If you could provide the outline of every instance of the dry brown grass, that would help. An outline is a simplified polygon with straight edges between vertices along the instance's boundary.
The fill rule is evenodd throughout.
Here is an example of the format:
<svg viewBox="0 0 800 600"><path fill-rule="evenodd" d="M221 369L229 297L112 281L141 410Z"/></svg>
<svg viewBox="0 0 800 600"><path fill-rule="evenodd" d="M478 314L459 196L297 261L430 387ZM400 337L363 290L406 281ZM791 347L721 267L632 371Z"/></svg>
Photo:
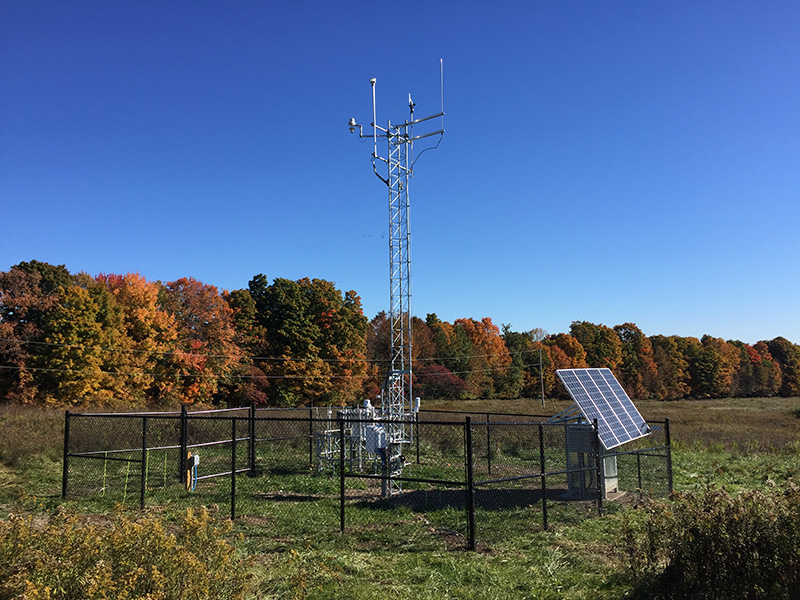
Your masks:
<svg viewBox="0 0 800 600"><path fill-rule="evenodd" d="M0 462L13 466L23 457L36 456L46 456L51 459L59 459L63 451L64 411L50 408L41 408L11 404L0 404Z"/></svg>
<svg viewBox="0 0 800 600"><path fill-rule="evenodd" d="M672 441L678 445L697 446L715 449L744 452L761 451L787 451L800 452L800 398L732 398L728 399L667 401L635 400L635 404L647 421L657 421L669 418ZM539 399L507 400L431 401L423 404L422 408L479 412L500 412L545 415L553 415L570 406L572 402L546 400L544 410Z"/></svg>

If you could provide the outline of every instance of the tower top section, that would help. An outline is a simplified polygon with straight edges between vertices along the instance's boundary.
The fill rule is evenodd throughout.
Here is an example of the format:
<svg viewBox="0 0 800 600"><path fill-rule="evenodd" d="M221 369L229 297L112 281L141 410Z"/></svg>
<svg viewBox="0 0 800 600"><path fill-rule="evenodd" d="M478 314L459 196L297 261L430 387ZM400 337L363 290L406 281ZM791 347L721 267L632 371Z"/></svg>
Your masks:
<svg viewBox="0 0 800 600"><path fill-rule="evenodd" d="M355 117L350 118L348 125L351 133L358 131L359 138L372 138L373 142L372 164L374 172L387 186L391 185L389 180L381 175L378 170L378 163L382 162L391 168L391 149L393 145L402 144L412 147L414 142L423 139L438 136L438 140L434 146L425 149L416 156L427 150L437 148L444 134L443 62L440 58L440 85L441 107L439 112L422 118L414 118L415 105L410 92L408 97L409 117L401 123L393 124L388 120L385 127L377 125L376 88L377 79L373 77L370 81L372 92L373 116L368 131L364 133L364 125L358 123ZM389 142L389 152L385 158L378 153L378 138L385 139ZM439 124L438 129L431 130L429 126ZM408 169L414 169L412 161ZM413 156L410 150L408 155Z"/></svg>

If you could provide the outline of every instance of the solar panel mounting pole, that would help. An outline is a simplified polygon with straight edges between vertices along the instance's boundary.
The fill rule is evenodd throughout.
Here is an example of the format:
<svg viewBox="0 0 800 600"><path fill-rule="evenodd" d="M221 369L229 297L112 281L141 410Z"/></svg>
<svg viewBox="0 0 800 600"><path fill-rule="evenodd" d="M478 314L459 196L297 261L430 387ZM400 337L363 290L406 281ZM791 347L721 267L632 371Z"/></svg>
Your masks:
<svg viewBox="0 0 800 600"><path fill-rule="evenodd" d="M415 161L413 151L414 142L437 135L440 141L444 133L443 122L443 68L440 60L440 77L442 93L442 111L424 118L414 118L415 105L409 93L409 117L402 123L393 125L390 120L385 127L377 125L376 94L376 78L371 79L373 109L372 130L366 133L353 117L348 124L352 134L358 130L359 138L373 138L372 164L374 173L388 188L389 207L390 327L390 355L381 395L381 418L394 424L387 427L388 460L392 465L402 461L400 445L411 441L413 416L416 411L412 385L412 336L411 240L409 220L410 208L409 185ZM441 128L414 134L415 126L435 124L441 118ZM382 157L378 150L378 138L386 142L386 154ZM378 170L378 163L383 163L387 169L385 178Z"/></svg>

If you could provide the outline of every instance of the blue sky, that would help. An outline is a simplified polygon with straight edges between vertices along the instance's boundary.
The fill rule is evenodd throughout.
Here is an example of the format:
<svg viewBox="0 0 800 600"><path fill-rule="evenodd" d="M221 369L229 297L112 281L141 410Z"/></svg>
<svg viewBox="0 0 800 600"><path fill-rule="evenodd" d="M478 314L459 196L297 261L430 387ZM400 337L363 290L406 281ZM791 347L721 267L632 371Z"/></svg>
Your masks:
<svg viewBox="0 0 800 600"><path fill-rule="evenodd" d="M0 271L31 258L67 266L72 272L140 273L148 279L168 281L187 276L227 289L244 288L252 276L323 278L359 293L368 317L389 307L387 188L371 173L370 145L349 134L347 121L371 122L370 78L377 78L378 123L405 120L410 91L419 117L439 111L439 58L444 59L445 135L439 148L418 160L411 190L414 314L434 313L446 320L489 317L518 331L539 327L556 334L578 319L610 325L634 321L646 334L709 335L753 343L781 335L800 343L800 3L785 2L362 2L102 2L8 0L0 4Z"/></svg>

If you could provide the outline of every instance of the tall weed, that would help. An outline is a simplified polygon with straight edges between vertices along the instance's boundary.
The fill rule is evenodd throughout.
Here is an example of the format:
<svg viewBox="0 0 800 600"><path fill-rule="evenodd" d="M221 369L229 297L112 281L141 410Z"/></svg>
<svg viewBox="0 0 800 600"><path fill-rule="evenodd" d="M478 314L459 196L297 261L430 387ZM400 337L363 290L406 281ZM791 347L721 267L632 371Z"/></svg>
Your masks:
<svg viewBox="0 0 800 600"><path fill-rule="evenodd" d="M13 515L0 523L0 600L19 598L34 600L110 599L121 600L143 599L152 600L230 600L242 598L245 590L247 565L238 558L232 545L223 538L227 528L216 523L204 509L195 515L190 509L179 521L174 532L159 518L151 516L137 521L118 514L111 523L94 522L69 512L61 512L44 519Z"/></svg>
<svg viewBox="0 0 800 600"><path fill-rule="evenodd" d="M781 487L764 490L751 490L733 494L724 489L710 489L702 493L675 494L672 502L654 505L644 518L630 517L626 524L624 536L627 556L638 594L643 598L742 599L765 599L774 600L798 598L800 587L800 488L791 481Z"/></svg>

